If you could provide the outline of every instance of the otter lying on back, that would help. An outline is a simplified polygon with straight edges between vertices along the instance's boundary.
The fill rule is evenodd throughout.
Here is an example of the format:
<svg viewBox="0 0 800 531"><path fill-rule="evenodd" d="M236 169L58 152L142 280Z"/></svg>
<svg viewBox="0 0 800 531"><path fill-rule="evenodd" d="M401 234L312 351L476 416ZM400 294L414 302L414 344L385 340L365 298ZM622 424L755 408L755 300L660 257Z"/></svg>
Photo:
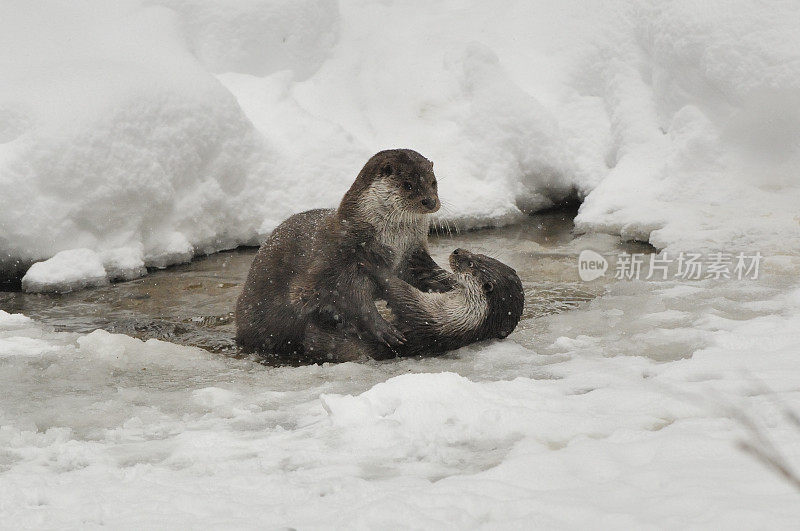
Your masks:
<svg viewBox="0 0 800 531"><path fill-rule="evenodd" d="M353 352L342 347L354 337L381 345L397 347L406 341L402 334L379 315L374 303L379 288L364 269L365 265L386 269L421 290L447 290L453 286L450 275L434 262L427 251L428 215L440 207L432 163L415 151L399 149L379 152L366 163L336 210L313 210L292 216L276 228L257 253L236 306L237 342L243 347L264 353L308 357L318 360L343 360L342 352Z"/></svg>
<svg viewBox="0 0 800 531"><path fill-rule="evenodd" d="M394 314L394 324L408 338L404 344L391 348L391 354L384 346L376 345L373 357L409 356L421 354L434 354L456 349L478 341L494 338L504 338L512 332L520 320L524 304L524 293L522 284L515 270L492 258L457 248L449 257L456 284L453 290L443 293L425 293L397 277L378 270L373 270L374 277L383 289L387 304Z"/></svg>

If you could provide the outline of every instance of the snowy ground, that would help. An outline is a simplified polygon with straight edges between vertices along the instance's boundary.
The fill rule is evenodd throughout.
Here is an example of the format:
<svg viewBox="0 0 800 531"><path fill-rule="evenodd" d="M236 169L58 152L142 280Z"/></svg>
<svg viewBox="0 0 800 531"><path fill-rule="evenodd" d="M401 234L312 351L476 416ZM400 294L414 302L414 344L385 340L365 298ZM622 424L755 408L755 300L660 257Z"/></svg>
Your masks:
<svg viewBox="0 0 800 531"><path fill-rule="evenodd" d="M395 527L430 528L496 527L603 528L792 528L800 517L800 493L737 447L739 441L756 440L736 415L751 417L795 469L800 470L800 429L781 414L784 408L800 409L797 353L800 325L800 289L787 289L800 265L795 258L791 266L771 264L769 278L758 282L620 283L584 308L537 320L505 341L470 347L445 358L274 369L185 347L97 331L87 335L54 333L20 315L0 314L0 382L4 390L0 435L0 514L5 525L55 528L105 525L115 528L233 527L360 528Z"/></svg>
<svg viewBox="0 0 800 531"><path fill-rule="evenodd" d="M178 345L97 331L87 334L58 333L19 314L0 313L0 528L227 528L526 527L587 528L793 528L800 519L800 492L736 445L747 440L769 452L772 444L795 472L800 470L800 430L784 412L800 410L800 216L800 30L800 3L793 1L511 1L501 7L483 2L386 2L305 0L1 1L0 39L0 270L19 272L41 259L24 283L31 290L97 285L260 238L293 211L335 204L369 154L386 147L414 147L435 161L448 216L466 226L504 224L575 193L585 199L577 219L579 229L644 240L670 252L723 250L765 254L759 281L615 282L606 294L579 309L526 322L506 341L469 347L444 358L273 369Z"/></svg>

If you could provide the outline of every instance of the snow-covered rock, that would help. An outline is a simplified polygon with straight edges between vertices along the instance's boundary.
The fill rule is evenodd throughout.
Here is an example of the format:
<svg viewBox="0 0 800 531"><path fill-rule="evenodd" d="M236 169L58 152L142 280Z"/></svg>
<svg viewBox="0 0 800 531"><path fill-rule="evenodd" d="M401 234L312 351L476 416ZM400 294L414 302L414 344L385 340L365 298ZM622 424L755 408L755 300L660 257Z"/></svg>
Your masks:
<svg viewBox="0 0 800 531"><path fill-rule="evenodd" d="M25 291L32 292L67 292L88 287L95 287L108 284L109 280L101 259L97 253L90 249L73 249L60 252L48 260L33 264L22 279L22 286Z"/></svg>

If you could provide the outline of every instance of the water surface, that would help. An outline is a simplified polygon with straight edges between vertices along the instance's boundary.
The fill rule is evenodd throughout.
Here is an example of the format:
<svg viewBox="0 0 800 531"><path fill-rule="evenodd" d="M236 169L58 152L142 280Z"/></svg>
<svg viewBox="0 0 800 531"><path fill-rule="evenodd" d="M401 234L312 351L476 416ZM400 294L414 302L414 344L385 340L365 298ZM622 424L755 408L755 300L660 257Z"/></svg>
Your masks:
<svg viewBox="0 0 800 531"><path fill-rule="evenodd" d="M13 313L23 313L60 331L85 332L101 329L145 339L155 338L232 355L239 355L234 340L235 327L233 317L234 305L257 249L242 248L199 258L188 264L152 271L146 277L99 288L63 294L30 294L22 292L0 292L0 309ZM552 211L531 216L521 223L501 228L466 232L440 231L431 235L430 246L434 259L445 267L450 252L458 246L493 256L516 269L524 285L526 302L523 318L517 332L536 328L536 318L573 309L601 294L607 285L603 280L584 284L577 276L577 255L584 247L604 252L649 252L653 249L645 244L619 242L617 238L603 235L576 237L573 233L574 211Z"/></svg>

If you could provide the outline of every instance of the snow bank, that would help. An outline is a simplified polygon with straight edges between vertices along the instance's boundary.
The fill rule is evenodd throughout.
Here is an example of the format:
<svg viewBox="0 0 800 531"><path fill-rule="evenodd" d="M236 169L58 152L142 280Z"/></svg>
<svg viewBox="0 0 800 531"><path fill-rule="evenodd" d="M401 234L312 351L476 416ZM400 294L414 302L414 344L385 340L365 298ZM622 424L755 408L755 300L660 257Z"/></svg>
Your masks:
<svg viewBox="0 0 800 531"><path fill-rule="evenodd" d="M255 529L285 527L392 528L687 528L700 527L789 529L800 519L796 490L737 446L765 435L789 466L800 471L800 433L785 411L799 411L797 347L800 324L800 291L795 287L798 258L787 257L782 267L769 267L762 281L619 283L583 308L524 323L507 341L475 345L443 358L275 369L154 340L144 341L100 331L82 335L51 332L26 317L0 312L0 500L0 520L12 527L184 528L216 526Z"/></svg>
<svg viewBox="0 0 800 531"><path fill-rule="evenodd" d="M610 34L588 58L600 66L597 76L600 92L610 109L609 172L587 199L577 220L585 230L605 230L652 242L656 247L680 250L730 249L779 251L789 249L796 254L800 249L800 235L796 207L800 192L795 170L800 162L800 37L796 22L800 16L800 3L740 1L736 2L656 2L625 11L622 19L626 32ZM615 58L603 61L610 53Z"/></svg>
<svg viewBox="0 0 800 531"><path fill-rule="evenodd" d="M311 207L334 206L368 156L382 148L403 146L417 149L435 161L445 207L442 215L467 227L503 224L531 211L553 205L575 192L586 200L578 217L580 230L617 233L673 250L736 249L767 252L800 249L796 206L800 193L794 171L800 161L800 70L797 2L776 2L767 8L754 0L708 3L642 1L510 1L501 9L476 1L461 3L402 2L247 0L234 3L208 0L119 0L111 2L11 2L0 30L0 174L0 270L15 262L47 259L64 250L87 248L101 255L118 248L140 253L145 266L161 267L243 243L256 243L290 214Z"/></svg>
<svg viewBox="0 0 800 531"><path fill-rule="evenodd" d="M123 280L131 280L142 276L147 273L145 266L144 256L142 246L141 245L133 247L128 247L116 248L105 251L102 255L104 267L106 269L108 278L112 281Z"/></svg>
<svg viewBox="0 0 800 531"><path fill-rule="evenodd" d="M502 11L475 1L456 9L449 5L415 1L393 4L342 2L339 43L314 75L300 81L289 71L261 77L239 72L219 76L254 124L288 161L289 170L313 181L321 168L345 175L344 168L329 161L342 157L353 166L377 146L410 145L433 158L448 216L466 227L506 223L525 212L550 206L574 191L586 200L578 218L579 230L610 232L672 250L800 251L800 234L796 211L800 188L793 172L800 161L800 69L800 34L795 30L800 8L797 3L777 3L766 9L757 1L724 2L714 6L681 2L567 2L508 2Z"/></svg>
<svg viewBox="0 0 800 531"><path fill-rule="evenodd" d="M338 3L322 0L248 0L233 2L214 0L156 0L149 2L171 8L178 14L189 49L209 71L216 73L239 72L262 76L289 69L299 79L306 78L315 72L329 55L338 37Z"/></svg>
<svg viewBox="0 0 800 531"><path fill-rule="evenodd" d="M61 2L49 3L13 2L0 22L0 67L4 81L0 91L0 110L10 119L4 127L0 149L0 181L3 191L0 212L0 248L8 258L46 259L63 250L85 248L101 253L123 248L142 249L146 265L161 266L190 258L194 252L211 252L243 242L255 242L267 204L250 204L252 194L264 193L263 145L234 99L185 48L176 14L160 7L142 7L130 2Z"/></svg>

